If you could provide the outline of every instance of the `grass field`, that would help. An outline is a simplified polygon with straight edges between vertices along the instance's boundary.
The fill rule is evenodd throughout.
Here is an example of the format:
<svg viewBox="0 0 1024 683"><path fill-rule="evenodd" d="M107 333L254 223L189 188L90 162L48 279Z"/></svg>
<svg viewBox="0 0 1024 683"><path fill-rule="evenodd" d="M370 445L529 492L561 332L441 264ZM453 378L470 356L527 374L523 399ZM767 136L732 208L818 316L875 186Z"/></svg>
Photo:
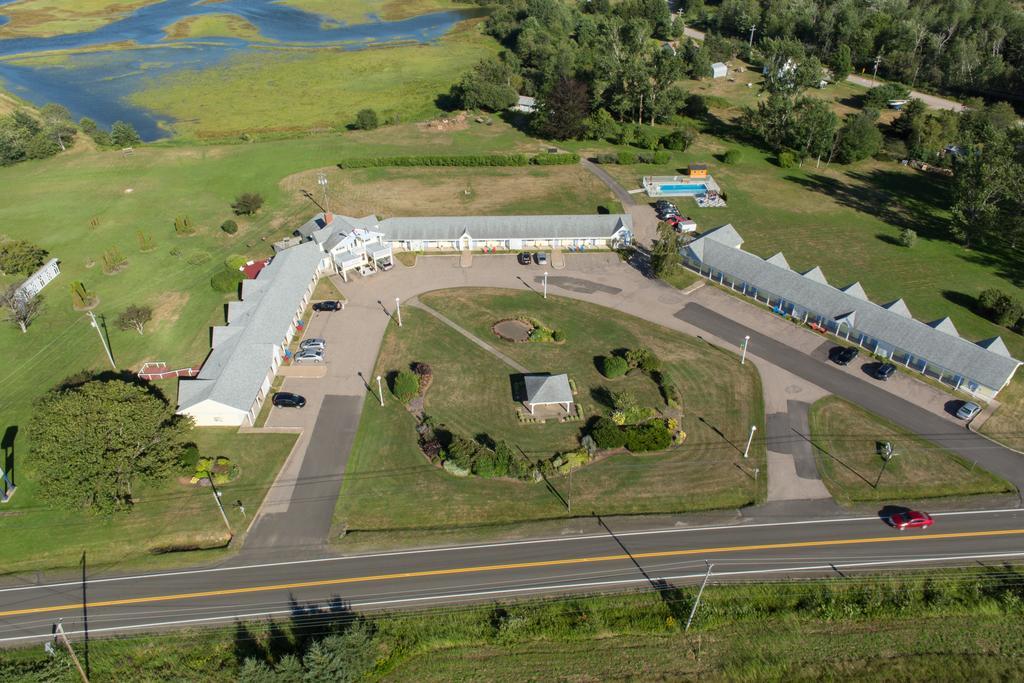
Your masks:
<svg viewBox="0 0 1024 683"><path fill-rule="evenodd" d="M321 47L314 50L277 48L248 52L220 66L198 70L184 70L154 80L151 86L129 96L132 103L177 119L172 132L188 137L229 138L246 133L302 131L314 128L337 129L351 124L359 110L373 107L384 120L418 121L438 114L437 98L449 92L451 86L482 57L496 53L497 42L481 33L479 20L463 22L436 44L373 47L361 50Z"/></svg>
<svg viewBox="0 0 1024 683"><path fill-rule="evenodd" d="M842 502L886 500L893 501L1013 491L1010 484L960 457L877 416L839 398L829 396L812 405L810 416L811 437L819 472L833 496ZM895 454L887 464L877 452L876 442L891 441Z"/></svg>
<svg viewBox="0 0 1024 683"><path fill-rule="evenodd" d="M697 587L604 596L578 597L428 609L418 612L369 616L372 656L357 681L597 681L646 680L765 681L769 680L946 681L1015 680L1024 654L1024 624L1019 596L1020 569L999 567L880 575L774 584L708 585L691 631L683 630ZM238 681L241 663L250 657L276 663L286 654L301 654L329 633L344 632L353 615L310 620L241 622L215 629L172 631L90 641L89 659L94 680ZM62 653L54 664L39 646L6 651L0 666L0 679L24 681L77 681ZM76 643L81 658L84 644Z"/></svg>
<svg viewBox="0 0 1024 683"><path fill-rule="evenodd" d="M606 381L596 371L593 358L619 347L648 346L664 360L683 397L683 428L689 435L683 447L654 456L614 455L575 472L573 483L573 509L607 515L740 507L763 497L748 472L764 460L760 446L745 463L737 446L753 423L763 422L760 383L751 367L742 368L729 353L710 351L698 341L599 307L574 301L483 290L450 290L424 296L420 299L533 371L567 372L580 389L578 397L587 415L606 410L591 390L604 386L633 389L645 405L662 406L655 386L645 376ZM527 521L567 517L564 505L542 485L475 478L459 479L428 464L417 448L413 417L388 395L384 409L369 398L349 461L336 514L336 529L350 532L342 544L369 538L398 542L402 531L431 530L444 534ZM580 423L519 424L510 392L510 374L517 372L421 310L410 307L403 309L404 327L386 334L375 373L386 374L416 360L432 364L435 379L426 400L426 412L450 430L470 436L485 432L495 439L507 439L535 458L576 447ZM514 344L499 341L489 330L493 322L517 313L529 314L567 335L565 344ZM566 494L567 481L554 481L554 486Z"/></svg>
<svg viewBox="0 0 1024 683"><path fill-rule="evenodd" d="M166 28L165 32L169 40L209 37L232 37L250 40L262 40L261 35L257 27L238 15L228 14L205 14L191 16L181 20Z"/></svg>
<svg viewBox="0 0 1024 683"><path fill-rule="evenodd" d="M290 5L306 11L313 12L346 23L361 23L374 16L385 21L395 21L431 12L463 8L472 5L456 0L284 0L284 4Z"/></svg>
<svg viewBox="0 0 1024 683"><path fill-rule="evenodd" d="M0 38L28 36L43 37L94 30L128 15L137 8L152 4L159 0L20 0L22 1L0 7L0 15L7 15L11 21L0 28Z"/></svg>

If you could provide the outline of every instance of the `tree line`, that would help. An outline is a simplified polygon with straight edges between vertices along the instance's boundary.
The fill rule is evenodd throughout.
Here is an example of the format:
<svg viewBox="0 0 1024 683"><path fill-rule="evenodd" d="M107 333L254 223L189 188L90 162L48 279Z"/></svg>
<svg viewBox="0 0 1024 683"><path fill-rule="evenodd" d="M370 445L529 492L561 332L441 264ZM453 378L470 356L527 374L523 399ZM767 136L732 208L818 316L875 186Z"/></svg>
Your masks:
<svg viewBox="0 0 1024 683"><path fill-rule="evenodd" d="M0 166L6 166L28 160L48 158L68 149L74 145L76 134L80 131L92 138L97 146L104 148L122 148L140 144L141 138L131 124L121 121L116 121L108 132L91 119L83 118L76 124L67 108L58 104L51 103L43 106L35 113L20 108L5 116L0 116Z"/></svg>

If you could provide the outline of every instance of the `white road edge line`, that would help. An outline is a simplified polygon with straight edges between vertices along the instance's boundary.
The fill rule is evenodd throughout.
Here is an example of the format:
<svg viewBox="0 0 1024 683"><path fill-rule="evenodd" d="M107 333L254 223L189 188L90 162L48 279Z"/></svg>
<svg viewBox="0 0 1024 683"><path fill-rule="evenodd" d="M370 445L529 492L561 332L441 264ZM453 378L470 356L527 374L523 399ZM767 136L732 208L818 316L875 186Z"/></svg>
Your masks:
<svg viewBox="0 0 1024 683"><path fill-rule="evenodd" d="M611 538L607 533L592 534L479 544L405 550L268 563L186 570L91 579L87 579L87 584L94 584L112 582L247 570L374 558L506 547ZM728 530L868 521L879 521L879 516L870 516L798 521L724 525L660 529L615 533L615 538L625 538L638 536ZM82 585L81 580L0 588L1 593ZM992 510L978 510L932 513L931 517L1006 513L1011 512L1023 512L1024 508L1008 508Z"/></svg>
<svg viewBox="0 0 1024 683"><path fill-rule="evenodd" d="M354 601L347 603L351 608L379 607L397 604L452 600L507 594L511 593L520 594L542 591L553 591L578 588L591 588L650 582L654 580L668 581L704 578L705 572L692 574L644 577L607 581L561 584L468 592L364 602ZM719 577L813 571L848 569L870 567L970 560L1024 557L1024 552L948 556L834 564L815 565L781 568L715 572L714 576ZM290 609L169 621L90 629L88 634L156 628L232 620L248 619L293 613ZM5 643L26 640L46 640L52 638L52 632L40 635L0 638L0 643ZM65 631L68 636L85 634L85 630Z"/></svg>

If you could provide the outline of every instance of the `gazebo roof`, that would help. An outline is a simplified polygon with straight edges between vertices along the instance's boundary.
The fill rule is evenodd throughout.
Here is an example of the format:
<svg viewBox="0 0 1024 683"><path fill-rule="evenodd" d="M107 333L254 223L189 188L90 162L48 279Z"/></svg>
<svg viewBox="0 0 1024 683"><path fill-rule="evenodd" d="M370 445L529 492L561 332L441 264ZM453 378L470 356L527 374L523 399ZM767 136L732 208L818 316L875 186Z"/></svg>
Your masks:
<svg viewBox="0 0 1024 683"><path fill-rule="evenodd" d="M537 405L567 403L574 402L572 391L566 373L557 375L524 375L526 394L526 403Z"/></svg>

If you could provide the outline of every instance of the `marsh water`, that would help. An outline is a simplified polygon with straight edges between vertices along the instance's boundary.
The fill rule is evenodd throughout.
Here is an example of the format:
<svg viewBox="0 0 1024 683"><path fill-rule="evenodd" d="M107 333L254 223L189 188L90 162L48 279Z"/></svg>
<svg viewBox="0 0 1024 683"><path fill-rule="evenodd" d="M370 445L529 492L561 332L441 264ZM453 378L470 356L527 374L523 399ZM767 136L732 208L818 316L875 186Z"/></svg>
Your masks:
<svg viewBox="0 0 1024 683"><path fill-rule="evenodd" d="M268 45L298 49L315 49L327 46L348 49L360 49L384 43L406 42L427 43L440 39L459 21L483 14L486 10L471 8L431 13L397 21L381 21L371 16L366 23L346 24L270 0L223 0L213 3L198 3L194 0L164 0L138 9L119 20L91 31L47 37L20 37L0 39L0 77L6 90L38 105L55 101L69 108L76 119L85 115L106 126L119 119L132 123L145 140L167 136L166 118L129 103L127 96L152 84L155 78L184 69L204 69L251 50L266 50ZM183 19L204 14L234 14L254 25L264 40L260 41L232 38L167 39L165 29ZM34 53L84 50L89 52L71 52L59 59L30 59ZM0 0L0 25L7 23L3 8L15 0Z"/></svg>

